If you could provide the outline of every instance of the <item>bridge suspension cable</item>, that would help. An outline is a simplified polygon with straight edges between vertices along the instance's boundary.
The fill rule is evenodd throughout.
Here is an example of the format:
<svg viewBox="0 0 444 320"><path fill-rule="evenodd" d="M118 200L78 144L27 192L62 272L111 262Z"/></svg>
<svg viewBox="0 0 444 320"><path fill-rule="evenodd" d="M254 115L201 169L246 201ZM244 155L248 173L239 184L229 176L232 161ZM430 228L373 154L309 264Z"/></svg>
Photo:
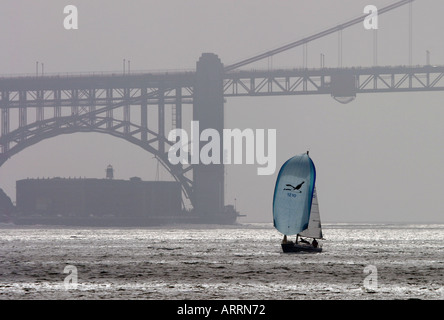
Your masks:
<svg viewBox="0 0 444 320"><path fill-rule="evenodd" d="M413 64L412 58L413 58L412 52L413 44L413 6L411 1L409 4L409 65L412 66Z"/></svg>
<svg viewBox="0 0 444 320"><path fill-rule="evenodd" d="M352 26L359 23L362 23L368 15L363 15L363 16L353 19L347 22L328 29L310 36L283 46L241 61L231 65L224 67L225 71L230 71L238 68L252 63L272 56L277 54L299 46L304 45L310 42L323 37L342 30ZM402 0L378 10L379 15L390 11L407 4L411 4L414 0Z"/></svg>

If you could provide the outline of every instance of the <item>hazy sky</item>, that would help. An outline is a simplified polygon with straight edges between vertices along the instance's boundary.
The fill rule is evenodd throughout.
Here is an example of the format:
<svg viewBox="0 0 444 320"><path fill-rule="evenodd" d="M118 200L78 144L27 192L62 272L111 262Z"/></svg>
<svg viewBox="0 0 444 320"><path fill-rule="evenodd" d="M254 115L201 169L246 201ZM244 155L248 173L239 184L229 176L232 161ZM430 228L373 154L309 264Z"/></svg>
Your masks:
<svg viewBox="0 0 444 320"><path fill-rule="evenodd" d="M0 9L0 26L2 42L0 53L0 75L35 73L35 61L43 62L47 73L107 71L122 70L122 59L131 60L131 70L193 69L202 52L214 52L227 65L290 42L362 15L365 5L372 4L381 8L396 1L386 0L318 0L314 1L252 0L147 0L119 1L3 0ZM444 127L443 92L436 93L360 94L351 104L343 105L327 96L264 97L228 98L225 107L225 128L277 128L277 162L279 166L290 157L309 150L317 169L317 185L322 221L444 222L444 203L442 193L444 153L443 147ZM116 178L127 179L135 175L151 181L156 175L156 163L152 155L129 143L103 134L74 134L54 138L39 143L14 156L0 168L0 186L15 200L15 181L27 177L69 176L104 177L106 165L113 164ZM279 168L273 176L258 176L254 165L232 165L227 167L226 203L236 203L239 210L248 216L240 221L272 221L271 205L275 181ZM437 0L415 0L413 7L413 64L426 64L426 49L431 52L431 64L444 65L444 44L442 40L444 2ZM408 5L380 17L378 35L378 65L407 65L409 60L408 49ZM373 62L373 34L360 24L343 32L343 66L370 66ZM320 53L325 54L326 67L338 67L337 34L308 45L308 67L320 67ZM273 67L302 67L302 47L273 58ZM79 12L79 30L63 29L64 5L76 5ZM267 68L267 60L245 68ZM160 177L169 178L163 170Z"/></svg>

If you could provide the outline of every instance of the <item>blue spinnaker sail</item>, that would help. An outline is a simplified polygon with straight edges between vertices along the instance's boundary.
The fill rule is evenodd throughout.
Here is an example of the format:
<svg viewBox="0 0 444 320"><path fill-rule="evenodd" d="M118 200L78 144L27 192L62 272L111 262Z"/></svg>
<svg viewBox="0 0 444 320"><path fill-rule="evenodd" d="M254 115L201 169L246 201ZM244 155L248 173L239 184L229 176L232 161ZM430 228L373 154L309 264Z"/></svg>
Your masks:
<svg viewBox="0 0 444 320"><path fill-rule="evenodd" d="M307 153L293 157L284 163L279 172L276 183L273 201L273 213L274 227L283 234L288 235L294 235L306 229L308 226L316 177L316 172L314 164Z"/></svg>

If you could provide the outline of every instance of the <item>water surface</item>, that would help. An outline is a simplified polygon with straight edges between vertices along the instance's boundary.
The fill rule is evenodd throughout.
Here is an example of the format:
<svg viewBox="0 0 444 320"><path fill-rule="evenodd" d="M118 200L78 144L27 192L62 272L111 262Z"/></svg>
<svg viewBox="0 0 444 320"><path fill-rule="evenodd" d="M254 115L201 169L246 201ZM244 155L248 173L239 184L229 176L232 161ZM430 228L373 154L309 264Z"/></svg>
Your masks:
<svg viewBox="0 0 444 320"><path fill-rule="evenodd" d="M124 228L36 227L4 226L0 228L0 299L237 299L258 299L262 300L283 299L444 299L444 225L325 224L324 229L323 253L317 254L308 253L292 254L283 254L280 247L281 235L269 224L243 224L234 226L199 225L195 226L185 225L145 228ZM75 289L70 282L66 288L64 279L69 275L63 272L66 266L74 266L77 270L78 285ZM373 265L372 273L364 273L365 268Z"/></svg>

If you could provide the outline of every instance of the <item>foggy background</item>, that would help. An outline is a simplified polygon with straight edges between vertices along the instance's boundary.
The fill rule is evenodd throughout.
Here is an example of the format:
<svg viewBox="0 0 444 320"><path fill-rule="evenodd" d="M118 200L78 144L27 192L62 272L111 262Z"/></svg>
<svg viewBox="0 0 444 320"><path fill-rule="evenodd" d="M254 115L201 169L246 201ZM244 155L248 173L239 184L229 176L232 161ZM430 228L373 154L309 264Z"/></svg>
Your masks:
<svg viewBox="0 0 444 320"><path fill-rule="evenodd" d="M225 204L236 204L238 210L247 215L241 222L271 222L274 185L280 165L290 157L309 150L317 169L317 187L321 217L324 222L444 222L442 194L444 153L443 149L444 125L443 92L360 94L351 104L342 105L328 95L228 98L225 105L225 128L277 128L277 167L274 176L257 176L257 165L226 165ZM362 15L365 5L372 4L380 9L396 1L389 0L319 0L315 1L229 0L96 1L3 0L0 9L0 27L2 38L0 54L0 75L35 74L35 62L44 63L45 74L58 73L123 71L122 59L131 60L131 71L150 70L178 70L195 69L196 62L204 51L215 53L227 65L291 42ZM78 133L45 140L26 149L13 157L0 168L0 187L15 201L15 180L31 177L77 177L104 178L106 165L113 164L115 179L127 179L136 175L145 180L155 180L158 164L151 154L125 141L106 135L94 133ZM413 4L413 65L425 65L426 49L430 51L431 65L444 64L444 45L442 39L444 2L436 0L416 0ZM408 65L409 5L379 16L378 45L378 65ZM343 67L373 66L373 33L360 24L343 31ZM325 67L338 67L338 34L308 44L308 68L320 68L320 53L325 54ZM303 47L273 57L273 68L303 67ZM64 7L70 4L77 6L79 14L79 30L64 30ZM266 59L242 69L267 69L270 61ZM162 168L159 174L161 179L172 179Z"/></svg>

